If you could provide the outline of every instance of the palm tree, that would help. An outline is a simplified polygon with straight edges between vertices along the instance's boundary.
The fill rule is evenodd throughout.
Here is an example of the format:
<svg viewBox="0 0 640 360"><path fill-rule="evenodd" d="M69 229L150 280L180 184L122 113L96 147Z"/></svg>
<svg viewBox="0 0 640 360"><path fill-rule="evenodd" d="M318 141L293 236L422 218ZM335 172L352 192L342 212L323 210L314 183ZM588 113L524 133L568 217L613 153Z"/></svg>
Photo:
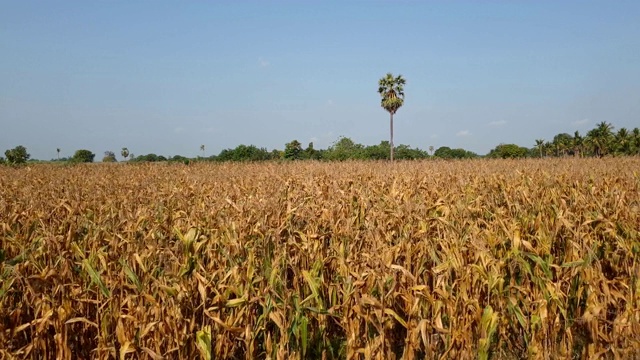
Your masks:
<svg viewBox="0 0 640 360"><path fill-rule="evenodd" d="M121 151L121 155L125 158L125 162L126 161L129 155L129 151L128 148L124 147L123 147Z"/></svg>
<svg viewBox="0 0 640 360"><path fill-rule="evenodd" d="M406 80L400 75L394 77L392 73L387 73L386 76L380 79L378 93L382 96L381 105L390 115L390 160L394 161L393 127L393 116L404 103L404 87Z"/></svg>
<svg viewBox="0 0 640 360"><path fill-rule="evenodd" d="M601 157L607 154L609 149L610 141L613 134L612 130L615 128L609 123L605 122L597 123L596 128L589 131L587 135L589 143L592 145L595 156Z"/></svg>
<svg viewBox="0 0 640 360"><path fill-rule="evenodd" d="M204 158L205 150L205 145L201 145L200 148L201 152L202 150L203 156Z"/></svg>
<svg viewBox="0 0 640 360"><path fill-rule="evenodd" d="M584 142L584 138L580 135L579 131L575 131L573 139L573 148L576 156L581 157L582 157L582 150Z"/></svg>
<svg viewBox="0 0 640 360"><path fill-rule="evenodd" d="M543 146L544 154L547 156L549 156L550 151L552 153L553 148L553 144L551 142L547 141L546 140Z"/></svg>
<svg viewBox="0 0 640 360"><path fill-rule="evenodd" d="M633 142L635 149L635 154L640 154L640 129L636 127L632 131L632 136Z"/></svg>
<svg viewBox="0 0 640 360"><path fill-rule="evenodd" d="M544 139L537 139L536 142L536 146L539 150L541 159L543 156L542 150L544 143Z"/></svg>
<svg viewBox="0 0 640 360"><path fill-rule="evenodd" d="M573 141L573 139L570 134L564 133L560 133L555 136L553 140L553 144L556 150L556 156L565 156L567 151L571 146Z"/></svg>
<svg viewBox="0 0 640 360"><path fill-rule="evenodd" d="M623 127L619 129L616 135L615 134L616 147L622 154L627 155L631 155L631 145L632 139L627 129Z"/></svg>
<svg viewBox="0 0 640 360"><path fill-rule="evenodd" d="M61 150L60 149L60 148L55 149L57 150L57 158L59 162L60 159L60 155L59 155Z"/></svg>

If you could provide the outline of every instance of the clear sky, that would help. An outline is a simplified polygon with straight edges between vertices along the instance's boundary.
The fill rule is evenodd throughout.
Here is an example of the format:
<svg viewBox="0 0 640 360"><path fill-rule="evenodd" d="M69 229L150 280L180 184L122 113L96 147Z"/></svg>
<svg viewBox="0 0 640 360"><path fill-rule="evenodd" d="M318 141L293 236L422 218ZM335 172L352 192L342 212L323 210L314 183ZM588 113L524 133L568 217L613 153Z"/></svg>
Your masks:
<svg viewBox="0 0 640 360"><path fill-rule="evenodd" d="M57 147L65 157L82 148L92 150L99 160L107 149L119 153L124 146L137 155L147 154L197 156L203 143L208 156L241 144L283 149L285 143L297 138L305 146L312 140L316 148L325 148L342 135L369 146L389 138L389 116L381 107L376 82L388 72L407 78L405 104L395 116L395 143L426 149L430 146L461 147L483 155L501 142L533 147L537 138L551 140L556 133L580 130L583 134L603 120L619 127L640 127L640 1L237 1L0 1L0 151L24 144L35 159L55 159Z"/></svg>

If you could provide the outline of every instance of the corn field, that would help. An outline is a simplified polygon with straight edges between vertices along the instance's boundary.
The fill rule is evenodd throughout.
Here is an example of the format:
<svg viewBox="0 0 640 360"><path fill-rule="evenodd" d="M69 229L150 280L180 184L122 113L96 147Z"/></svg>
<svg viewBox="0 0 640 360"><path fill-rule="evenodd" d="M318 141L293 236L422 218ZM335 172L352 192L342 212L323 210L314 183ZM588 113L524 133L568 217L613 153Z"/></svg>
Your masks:
<svg viewBox="0 0 640 360"><path fill-rule="evenodd" d="M43 165L0 169L0 359L537 359L640 359L640 157L597 159L437 161L389 163L383 162L223 164L104 164L65 166Z"/></svg>

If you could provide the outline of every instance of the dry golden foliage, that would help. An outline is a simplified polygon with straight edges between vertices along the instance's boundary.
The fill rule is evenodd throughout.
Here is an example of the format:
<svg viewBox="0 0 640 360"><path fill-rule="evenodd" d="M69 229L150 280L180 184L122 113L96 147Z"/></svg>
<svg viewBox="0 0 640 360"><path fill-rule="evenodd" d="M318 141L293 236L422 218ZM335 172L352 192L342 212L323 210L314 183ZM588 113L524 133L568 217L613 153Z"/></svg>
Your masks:
<svg viewBox="0 0 640 360"><path fill-rule="evenodd" d="M640 158L609 159L495 160L436 162L369 163L171 164L44 166L0 169L0 359L224 359L300 359L304 358L389 359L449 358L454 359L560 359L591 358L623 359L640 357Z"/></svg>

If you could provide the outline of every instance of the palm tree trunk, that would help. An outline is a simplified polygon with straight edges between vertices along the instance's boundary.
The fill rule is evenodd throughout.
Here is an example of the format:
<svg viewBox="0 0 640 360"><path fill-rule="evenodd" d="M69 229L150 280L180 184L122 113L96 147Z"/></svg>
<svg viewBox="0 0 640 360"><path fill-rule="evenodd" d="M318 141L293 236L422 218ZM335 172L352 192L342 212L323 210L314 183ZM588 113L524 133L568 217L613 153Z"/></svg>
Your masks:
<svg viewBox="0 0 640 360"><path fill-rule="evenodd" d="M394 152L393 133L393 114L391 111L390 116L390 159L393 163L394 159Z"/></svg>

